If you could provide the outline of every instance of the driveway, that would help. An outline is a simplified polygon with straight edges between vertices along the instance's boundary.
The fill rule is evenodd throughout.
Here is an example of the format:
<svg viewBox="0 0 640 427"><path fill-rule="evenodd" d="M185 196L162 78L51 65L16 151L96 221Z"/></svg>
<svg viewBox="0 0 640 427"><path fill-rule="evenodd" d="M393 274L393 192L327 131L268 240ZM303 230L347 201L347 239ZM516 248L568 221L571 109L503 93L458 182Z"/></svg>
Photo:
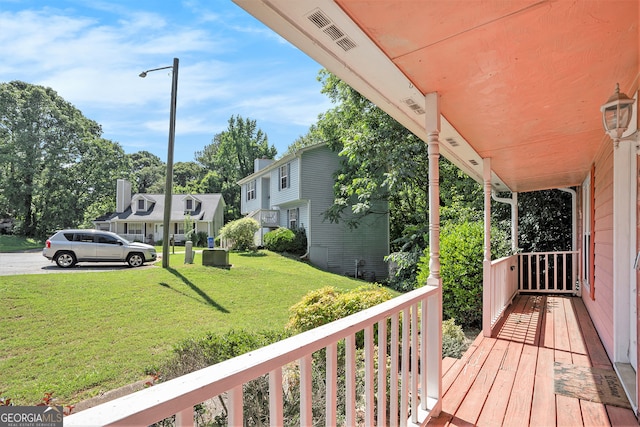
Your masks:
<svg viewBox="0 0 640 427"><path fill-rule="evenodd" d="M124 262L108 263L79 263L75 267L68 269L59 268L55 263L48 260L42 256L42 250L38 250L33 252L11 253L0 253L0 276L12 275L31 274L66 273L75 272L91 272L114 271L131 268ZM147 263L138 269L153 268L153 263Z"/></svg>

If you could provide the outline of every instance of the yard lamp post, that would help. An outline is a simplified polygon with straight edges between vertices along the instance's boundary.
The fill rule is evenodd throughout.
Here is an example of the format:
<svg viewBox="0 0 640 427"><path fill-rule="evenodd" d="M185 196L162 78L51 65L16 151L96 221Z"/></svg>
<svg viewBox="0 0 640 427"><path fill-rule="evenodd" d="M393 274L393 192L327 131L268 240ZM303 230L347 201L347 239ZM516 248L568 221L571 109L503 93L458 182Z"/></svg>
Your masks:
<svg viewBox="0 0 640 427"><path fill-rule="evenodd" d="M603 123L606 132L613 140L616 147L629 125L632 116L635 100L630 98L625 94L620 92L618 83L617 82L615 92L601 108Z"/></svg>
<svg viewBox="0 0 640 427"><path fill-rule="evenodd" d="M176 106L178 75L178 68L179 62L178 58L174 58L172 66L157 68L144 71L138 75L142 78L146 77L149 72L167 69L172 69L172 85L171 94L170 117L166 174L164 211L163 226L163 245L162 268L169 268L169 235L171 212L172 188L173 159L175 136Z"/></svg>

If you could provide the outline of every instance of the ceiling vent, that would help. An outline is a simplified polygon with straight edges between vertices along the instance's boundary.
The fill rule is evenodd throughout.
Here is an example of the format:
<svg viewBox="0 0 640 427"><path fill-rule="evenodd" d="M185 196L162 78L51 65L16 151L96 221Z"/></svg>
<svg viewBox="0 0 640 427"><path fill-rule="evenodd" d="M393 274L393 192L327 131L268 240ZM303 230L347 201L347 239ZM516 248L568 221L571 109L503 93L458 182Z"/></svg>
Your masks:
<svg viewBox="0 0 640 427"><path fill-rule="evenodd" d="M317 9L310 13L307 17L314 25L322 31L341 48L345 51L348 51L358 46L352 40L328 18L326 14L319 9Z"/></svg>
<svg viewBox="0 0 640 427"><path fill-rule="evenodd" d="M475 166L478 166L479 163L476 160L472 159L468 161L470 162L469 163Z"/></svg>
<svg viewBox="0 0 640 427"><path fill-rule="evenodd" d="M405 104L417 114L425 114L425 110L417 103L411 98L406 98L401 101Z"/></svg>
<svg viewBox="0 0 640 427"><path fill-rule="evenodd" d="M455 147L459 146L459 144L455 139L448 137L444 139L453 147Z"/></svg>

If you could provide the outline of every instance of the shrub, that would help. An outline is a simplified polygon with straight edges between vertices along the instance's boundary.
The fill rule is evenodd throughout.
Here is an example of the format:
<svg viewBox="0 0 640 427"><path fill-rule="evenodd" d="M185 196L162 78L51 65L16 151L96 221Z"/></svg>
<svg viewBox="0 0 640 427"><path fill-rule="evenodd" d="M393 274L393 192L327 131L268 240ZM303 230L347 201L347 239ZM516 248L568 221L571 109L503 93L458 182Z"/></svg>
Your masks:
<svg viewBox="0 0 640 427"><path fill-rule="evenodd" d="M276 252L284 252L288 250L295 238L294 232L287 228L281 227L264 234L264 245L266 249Z"/></svg>
<svg viewBox="0 0 640 427"><path fill-rule="evenodd" d="M442 322L442 357L449 357L460 358L467 348L467 344L465 335L461 326L455 323L455 319L452 318Z"/></svg>
<svg viewBox="0 0 640 427"><path fill-rule="evenodd" d="M395 252L385 257L385 261L389 263L390 267L390 272L387 284L392 289L402 292L407 292L412 290L417 287L417 278L418 266L422 253L417 247L415 250L407 251Z"/></svg>
<svg viewBox="0 0 640 427"><path fill-rule="evenodd" d="M208 234L204 231L200 231L195 234L193 244L198 247L206 247L207 245Z"/></svg>
<svg viewBox="0 0 640 427"><path fill-rule="evenodd" d="M445 319L454 318L458 320L463 327L480 327L482 323L482 299L484 226L482 220L462 223L451 223L445 224L440 235L440 257L443 294L443 312ZM492 257L497 258L509 253L508 242L505 233L496 229L492 229L492 234L497 237L491 240L499 244L492 246ZM429 273L429 251L427 247L419 264L418 283L425 283Z"/></svg>
<svg viewBox="0 0 640 427"><path fill-rule="evenodd" d="M264 235L264 244L265 248L272 251L281 253L286 252L301 255L305 253L307 249L307 242L306 233L304 228L297 228L293 230L281 227L269 232Z"/></svg>
<svg viewBox="0 0 640 427"><path fill-rule="evenodd" d="M220 238L228 240L231 244L231 249L240 250L255 250L254 236L260 227L257 221L253 218L245 217L228 223L220 229Z"/></svg>
<svg viewBox="0 0 640 427"><path fill-rule="evenodd" d="M171 379L185 374L223 361L240 355L286 338L288 334L278 331L262 331L252 332L244 330L231 330L224 333L209 333L202 337L185 339L173 347L173 356L158 370L163 373L164 379Z"/></svg>
<svg viewBox="0 0 640 427"><path fill-rule="evenodd" d="M286 329L296 332L303 332L355 313L393 298L391 293L386 289L378 285L363 285L350 291L344 292L330 286L309 292L300 301L290 308L291 314Z"/></svg>

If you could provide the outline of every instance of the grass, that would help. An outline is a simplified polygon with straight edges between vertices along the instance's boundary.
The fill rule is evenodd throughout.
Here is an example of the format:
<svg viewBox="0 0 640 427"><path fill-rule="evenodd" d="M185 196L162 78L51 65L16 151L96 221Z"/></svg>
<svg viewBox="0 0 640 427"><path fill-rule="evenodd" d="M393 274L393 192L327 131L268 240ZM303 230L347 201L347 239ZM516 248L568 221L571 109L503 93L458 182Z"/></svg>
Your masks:
<svg viewBox="0 0 640 427"><path fill-rule="evenodd" d="M9 235L0 235L0 252L15 252L38 249L42 249L44 245L44 242L36 240L29 238L25 238L21 236Z"/></svg>
<svg viewBox="0 0 640 427"><path fill-rule="evenodd" d="M222 332L232 329L261 330L269 329L282 330L288 319L288 309L310 290L330 285L342 289L351 289L361 285L360 281L324 272L303 263L265 251L255 255L230 253L231 270L201 266L201 254L197 254L193 264L183 265L184 257L177 254L171 258L171 268L127 269L111 272L87 272L10 276L0 278L0 373L0 396L12 398L15 404L30 405L38 403L45 392L53 392L58 404L70 404L144 378L145 370L158 365L170 355L173 346L186 338L201 336L208 332Z"/></svg>

